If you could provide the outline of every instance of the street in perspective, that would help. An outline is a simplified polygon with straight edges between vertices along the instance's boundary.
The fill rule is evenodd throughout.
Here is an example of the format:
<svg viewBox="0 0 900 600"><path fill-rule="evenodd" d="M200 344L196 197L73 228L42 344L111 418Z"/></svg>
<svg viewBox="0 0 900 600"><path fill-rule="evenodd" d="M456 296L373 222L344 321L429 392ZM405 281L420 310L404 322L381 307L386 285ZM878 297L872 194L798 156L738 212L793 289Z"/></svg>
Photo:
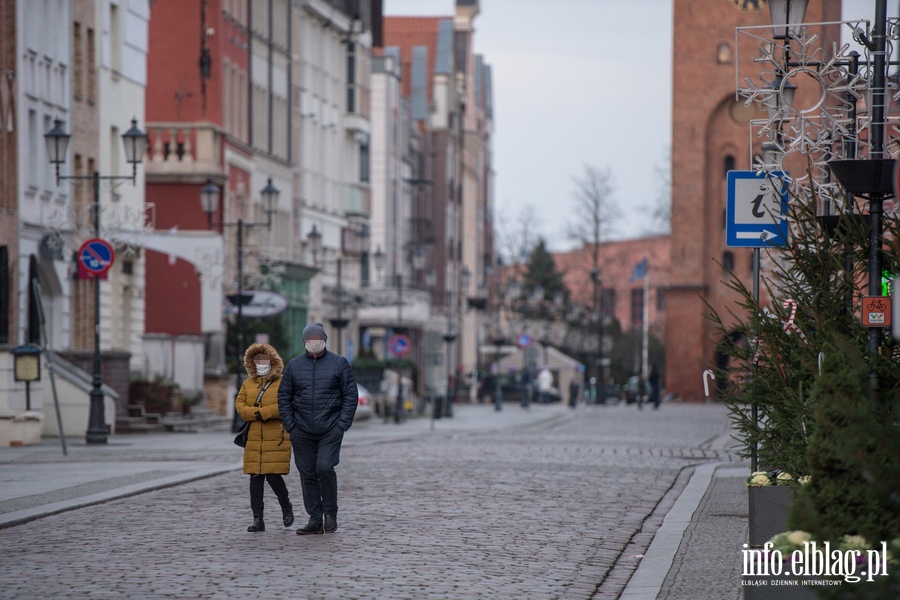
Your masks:
<svg viewBox="0 0 900 600"><path fill-rule="evenodd" d="M257 595L269 598L739 598L740 547L746 536L746 517L706 515L720 524L714 546L703 546L702 576L690 545L681 544L698 525L691 517L701 502L713 505L728 498L707 498L720 481L743 489L743 479L715 477L713 473L747 469L730 451L729 425L725 408L716 404L664 404L657 412L624 403L602 406L533 405L526 409L510 403L501 412L488 405L457 405L453 419L413 417L400 424L374 419L358 422L347 432L340 463L339 530L323 536L294 536L297 525L284 529L275 496L266 491L266 532L247 533L251 515L246 492L249 478L240 471L241 452L227 431L118 435L101 447L72 441L65 458L56 440L36 446L0 449L0 584L4 598L224 598ZM299 478L294 468L286 479L300 512ZM709 543L699 531L691 544ZM725 570L710 569L710 561L724 565Z"/></svg>
<svg viewBox="0 0 900 600"><path fill-rule="evenodd" d="M900 228L900 0L681 0L528 2L464 0L0 0L0 598L624 599L629 600L900 600Z"/></svg>

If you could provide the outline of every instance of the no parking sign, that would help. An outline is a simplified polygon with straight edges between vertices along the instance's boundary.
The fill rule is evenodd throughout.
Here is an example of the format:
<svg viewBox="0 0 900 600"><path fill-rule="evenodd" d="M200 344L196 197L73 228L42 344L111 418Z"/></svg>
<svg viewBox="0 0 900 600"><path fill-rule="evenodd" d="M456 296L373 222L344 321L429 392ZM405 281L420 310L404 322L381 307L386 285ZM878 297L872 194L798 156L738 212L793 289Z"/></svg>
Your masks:
<svg viewBox="0 0 900 600"><path fill-rule="evenodd" d="M389 339L389 349L392 355L398 358L403 358L409 353L411 344L410 339L406 336L401 334L397 334Z"/></svg>
<svg viewBox="0 0 900 600"><path fill-rule="evenodd" d="M92 238L83 243L77 254L77 258L80 278L91 278L98 277L103 278L114 262L114 251L111 245L106 241L100 238Z"/></svg>

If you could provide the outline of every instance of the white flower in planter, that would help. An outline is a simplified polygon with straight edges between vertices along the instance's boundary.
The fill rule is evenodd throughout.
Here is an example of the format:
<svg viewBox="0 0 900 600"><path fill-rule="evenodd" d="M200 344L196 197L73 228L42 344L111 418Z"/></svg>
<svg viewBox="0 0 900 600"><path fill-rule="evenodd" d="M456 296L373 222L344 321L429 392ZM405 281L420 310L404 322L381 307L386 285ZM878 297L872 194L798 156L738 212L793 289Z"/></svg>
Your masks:
<svg viewBox="0 0 900 600"><path fill-rule="evenodd" d="M777 475L777 483L782 485L787 484L793 483L794 479L792 475L786 472L782 472Z"/></svg>
<svg viewBox="0 0 900 600"><path fill-rule="evenodd" d="M870 546L867 540L861 535L844 535L841 540L840 547L844 550L859 550L864 551L870 549Z"/></svg>
<svg viewBox="0 0 900 600"><path fill-rule="evenodd" d="M768 486L772 484L767 474L763 473L754 475L753 475L747 485L754 486Z"/></svg>
<svg viewBox="0 0 900 600"><path fill-rule="evenodd" d="M794 546L801 547L805 541L806 542L811 541L812 538L810 533L800 530L796 530L788 533L787 537L787 541Z"/></svg>

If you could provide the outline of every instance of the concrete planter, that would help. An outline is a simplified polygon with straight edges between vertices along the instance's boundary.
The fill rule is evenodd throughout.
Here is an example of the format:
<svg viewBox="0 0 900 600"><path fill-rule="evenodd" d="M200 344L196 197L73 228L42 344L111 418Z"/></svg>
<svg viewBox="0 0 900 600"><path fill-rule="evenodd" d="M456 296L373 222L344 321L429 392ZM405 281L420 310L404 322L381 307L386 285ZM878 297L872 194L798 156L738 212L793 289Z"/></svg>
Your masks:
<svg viewBox="0 0 900 600"><path fill-rule="evenodd" d="M787 530L787 524L790 508L795 496L799 491L799 487L774 485L760 487L752 486L748 487L749 520L749 546L760 547L773 536Z"/></svg>
<svg viewBox="0 0 900 600"><path fill-rule="evenodd" d="M0 414L0 446L18 446L39 444L41 440L41 431L43 414L35 411L5 411Z"/></svg>

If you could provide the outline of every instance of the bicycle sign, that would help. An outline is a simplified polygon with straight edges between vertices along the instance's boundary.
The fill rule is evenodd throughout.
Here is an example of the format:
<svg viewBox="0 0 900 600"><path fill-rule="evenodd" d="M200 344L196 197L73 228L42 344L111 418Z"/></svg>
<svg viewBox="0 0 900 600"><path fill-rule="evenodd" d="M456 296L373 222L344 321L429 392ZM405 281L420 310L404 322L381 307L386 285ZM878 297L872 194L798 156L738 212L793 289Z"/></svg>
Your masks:
<svg viewBox="0 0 900 600"><path fill-rule="evenodd" d="M891 327L891 298L884 296L863 296L862 300L861 309L862 325L866 327Z"/></svg>
<svg viewBox="0 0 900 600"><path fill-rule="evenodd" d="M86 241L80 248L77 255L79 265L86 271L93 275L101 275L108 271L112 265L114 260L114 251L111 245L105 240L98 238L93 238Z"/></svg>

